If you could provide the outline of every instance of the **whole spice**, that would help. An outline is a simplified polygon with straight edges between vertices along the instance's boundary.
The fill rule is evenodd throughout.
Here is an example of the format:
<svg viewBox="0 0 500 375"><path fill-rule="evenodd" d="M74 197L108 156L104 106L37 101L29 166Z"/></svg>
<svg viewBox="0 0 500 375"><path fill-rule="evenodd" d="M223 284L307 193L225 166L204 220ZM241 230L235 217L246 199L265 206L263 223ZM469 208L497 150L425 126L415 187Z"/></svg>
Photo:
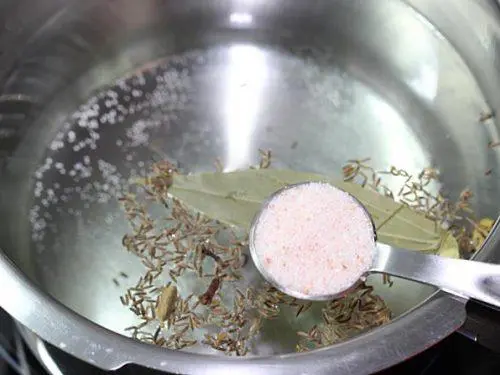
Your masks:
<svg viewBox="0 0 500 375"><path fill-rule="evenodd" d="M169 319L170 316L175 309L175 305L177 300L177 287L171 284L164 287L162 291L157 300L156 310L156 316L161 323L162 323Z"/></svg>
<svg viewBox="0 0 500 375"><path fill-rule="evenodd" d="M391 312L385 305L382 299L374 294L372 287L362 284L354 292L343 298L328 302L322 310L322 323L314 325L306 332L297 332L299 338L298 351L306 351L330 345L354 336L368 327L376 327L389 322L391 317Z"/></svg>
<svg viewBox="0 0 500 375"><path fill-rule="evenodd" d="M433 251L445 256L466 255L476 250L488 229L487 223L476 220L470 206L473 196L466 191L454 202L439 193L434 194L428 188L439 178L439 171L429 167L414 175L394 166L384 171L377 171L369 165L369 159L349 161L342 171L347 182L333 181L328 177L301 172L269 169L272 153L259 150L261 159L255 169L224 173L220 164L218 173L206 173L188 176L180 174L175 165L167 161L155 162L146 178L134 181L129 193L119 199L131 229L123 238L123 249L136 256L145 271L120 297L121 304L137 316L138 323L126 330L132 337L141 341L171 349L181 349L195 345L207 345L225 354L246 355L255 343L266 320L275 319L289 311L302 323L310 322L312 311L321 310L321 319L298 333L298 350L307 350L332 344L389 321L391 314L384 302L369 286L364 285L342 298L326 303L314 303L297 300L278 291L266 283L240 290L247 240L246 228L267 195L285 185L306 180L329 181L353 194L368 207L385 242L422 251ZM210 284L199 298L194 293L183 299L176 287L186 279L198 281L202 289L210 279ZM385 185L384 176L401 179L401 189L392 191Z"/></svg>
<svg viewBox="0 0 500 375"><path fill-rule="evenodd" d="M200 296L200 303L204 305L208 305L211 304L214 297L216 293L219 288L221 281L219 277L215 277L211 282L207 290L204 294Z"/></svg>
<svg viewBox="0 0 500 375"><path fill-rule="evenodd" d="M176 175L173 183L168 193L183 202L194 210L225 223L248 229L255 215L269 195L289 184L307 181L328 182L353 195L360 200L370 213L377 228L378 239L385 243L400 247L418 250L430 251L437 250L441 241L442 232L432 219L428 218L405 205L396 202L392 199L364 188L354 183L348 183L332 180L325 176L289 170L267 169L250 169L226 173L204 173L193 175Z"/></svg>
<svg viewBox="0 0 500 375"><path fill-rule="evenodd" d="M474 227L471 240L475 248L479 249L482 245L492 228L495 222L492 218L481 218L475 227Z"/></svg>
<svg viewBox="0 0 500 375"><path fill-rule="evenodd" d="M486 122L488 120L493 119L491 118L495 117L495 113L491 111L492 112L484 112L480 114L479 121L482 122Z"/></svg>

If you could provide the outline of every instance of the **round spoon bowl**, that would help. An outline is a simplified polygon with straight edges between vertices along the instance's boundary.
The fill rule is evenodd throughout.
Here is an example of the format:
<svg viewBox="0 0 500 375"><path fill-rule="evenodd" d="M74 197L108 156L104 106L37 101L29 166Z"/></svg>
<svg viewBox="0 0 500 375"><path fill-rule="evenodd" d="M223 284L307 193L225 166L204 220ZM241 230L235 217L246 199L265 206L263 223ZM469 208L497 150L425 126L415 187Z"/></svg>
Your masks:
<svg viewBox="0 0 500 375"><path fill-rule="evenodd" d="M277 191L269 197L253 220L249 236L250 252L256 267L270 284L287 294L299 299L314 300L330 300L344 295L364 281L374 261L376 253L376 237L374 223L369 213L359 200L348 193L328 183L320 182L303 182L289 185ZM331 274L327 281L329 287L318 293L304 290L304 280L313 278L313 283L319 283ZM336 218L336 208L343 204L350 212L349 219L341 208L340 216ZM303 262L293 260L297 257L306 257ZM358 258L351 263L350 252ZM328 254L330 246L335 253L332 257ZM277 248L281 248L281 255L276 257ZM331 222L331 227L325 227L325 221ZM284 278L292 279L285 282ZM331 206L336 206L332 212ZM274 208L276 213L270 213ZM338 287L339 282L344 286ZM280 239L280 235L287 238Z"/></svg>
<svg viewBox="0 0 500 375"><path fill-rule="evenodd" d="M294 297L309 300L330 300L344 295L354 288L372 272L388 274L434 286L464 299L472 298L500 308L500 265L495 265L459 259L449 259L433 255L427 255L402 249L397 249L376 243L376 230L370 214L361 202L342 190L327 183L315 182L305 182L288 186L275 192L263 205L254 220L250 231L249 244L252 257L256 266L266 280L279 290ZM345 259L341 261L344 269L335 274L333 269L330 280L335 280L318 293L310 293L303 289L304 279L307 285L312 274L315 283L324 276L326 263L333 261L327 257L330 250L334 255L334 261L340 260L341 255L356 257L361 268L350 269ZM312 250L308 255L314 259L312 263L296 258L305 255L296 253L304 250L298 246L287 248L292 254L282 251L278 257L266 258L260 246L268 247L267 251L276 254L287 240L276 236L293 236L298 243L307 242L306 250ZM352 243L335 243L336 236L345 236L345 233L334 233L333 240L322 238L341 230L350 234L355 232L366 238L372 236L373 242L360 244L373 248L360 248L353 235ZM319 186L326 192L340 194L344 202L334 202L333 206L327 195L315 190ZM371 251L370 258L360 256L359 249ZM334 215L325 221L321 214L330 210ZM262 235L273 236L269 242L259 240ZM286 216L290 210L296 214L290 222ZM289 232L283 233L279 228L283 221ZM323 253L319 252L317 242L323 241ZM282 261L284 270L272 265ZM297 264L285 265L291 257ZM303 217L308 215L317 215L312 220ZM301 212L304 200L307 204L305 211ZM273 227L269 215L278 224ZM368 225L359 220L360 215ZM346 255L343 247L348 247ZM291 191L298 194L290 196ZM350 203L345 207L342 203Z"/></svg>

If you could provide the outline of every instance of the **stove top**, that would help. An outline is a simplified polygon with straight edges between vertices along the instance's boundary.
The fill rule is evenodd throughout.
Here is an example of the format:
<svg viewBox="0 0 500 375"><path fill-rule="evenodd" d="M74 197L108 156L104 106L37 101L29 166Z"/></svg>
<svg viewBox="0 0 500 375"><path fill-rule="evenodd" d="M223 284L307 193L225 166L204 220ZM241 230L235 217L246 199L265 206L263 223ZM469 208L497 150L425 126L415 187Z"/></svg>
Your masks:
<svg viewBox="0 0 500 375"><path fill-rule="evenodd" d="M437 345L405 362L381 372L377 375L440 375L444 374L457 375L500 375L500 350L496 351L488 349L460 333L456 333ZM49 375L25 347L11 320L6 313L0 310L0 375ZM61 368L63 374L86 374L97 375L106 373L86 366L82 366L77 360L66 363L67 367L76 366L81 368L65 369ZM112 372L117 375L128 374L135 374L137 369L129 367ZM492 328L490 324L487 328L492 332ZM498 340L500 349L500 335Z"/></svg>

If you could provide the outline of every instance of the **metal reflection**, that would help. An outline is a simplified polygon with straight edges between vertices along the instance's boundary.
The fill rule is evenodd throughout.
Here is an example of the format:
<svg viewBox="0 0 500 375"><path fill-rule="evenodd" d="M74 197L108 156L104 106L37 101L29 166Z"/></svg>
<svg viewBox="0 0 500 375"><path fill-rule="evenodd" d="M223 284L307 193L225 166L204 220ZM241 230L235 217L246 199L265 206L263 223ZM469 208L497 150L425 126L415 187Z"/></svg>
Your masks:
<svg viewBox="0 0 500 375"><path fill-rule="evenodd" d="M225 109L224 113L227 142L227 147L225 159L225 170L232 170L247 166L251 155L251 140L258 121L258 116L264 97L264 88L268 73L264 51L254 46L237 44L230 47L226 81Z"/></svg>

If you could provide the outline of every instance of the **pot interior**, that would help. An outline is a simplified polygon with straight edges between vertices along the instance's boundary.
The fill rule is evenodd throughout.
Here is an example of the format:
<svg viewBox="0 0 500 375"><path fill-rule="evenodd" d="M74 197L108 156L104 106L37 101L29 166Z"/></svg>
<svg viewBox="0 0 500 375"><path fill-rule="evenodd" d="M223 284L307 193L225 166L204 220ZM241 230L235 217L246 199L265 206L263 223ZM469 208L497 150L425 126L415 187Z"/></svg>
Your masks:
<svg viewBox="0 0 500 375"><path fill-rule="evenodd" d="M117 200L127 187L131 176L145 174L154 159L168 158L186 172L212 171L218 157L228 171L258 163L259 149L272 149L272 167L322 173L342 178L342 167L347 160L370 158L374 169L403 168L414 175L427 166L437 168L441 177L434 190L442 188L450 197L457 197L465 187L476 193L473 208L479 217L496 215L498 208L498 153L486 146L497 137L494 119L480 124L479 115L490 108L471 70L447 39L415 11L400 1L319 1L310 6L302 2L273 3L241 2L213 5L194 2L115 1L75 3L45 19L22 47L4 80L0 100L0 127L5 133L2 151L9 156L4 165L2 213L8 222L2 228L1 247L41 288L71 309L108 329L127 335L123 329L138 322L133 313L121 305L119 296L144 273L144 265L122 247L122 236L130 230ZM319 315L319 307L296 319L286 314L266 323L251 353L259 355L294 352L298 332L312 326ZM397 317L422 303L434 289L397 278L391 288L377 275L368 280ZM244 271L251 283L259 280L251 264ZM193 286L185 282L179 292L189 294ZM196 347L191 350L215 353L212 349ZM112 282L123 271L129 278ZM399 182L388 179L389 187L397 188ZM166 272L161 283L170 281ZM493 176L484 176L491 168Z"/></svg>

